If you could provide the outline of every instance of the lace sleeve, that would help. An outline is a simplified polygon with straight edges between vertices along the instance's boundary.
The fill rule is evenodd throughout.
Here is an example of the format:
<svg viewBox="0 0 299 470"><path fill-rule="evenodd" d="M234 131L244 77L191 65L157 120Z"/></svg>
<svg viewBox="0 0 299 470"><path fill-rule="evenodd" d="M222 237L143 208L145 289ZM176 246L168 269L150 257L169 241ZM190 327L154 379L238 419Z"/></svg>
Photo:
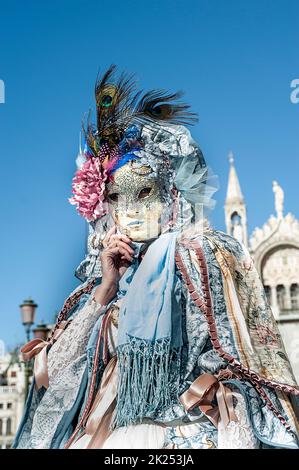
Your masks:
<svg viewBox="0 0 299 470"><path fill-rule="evenodd" d="M103 306L96 301L91 294L90 298L80 310L70 324L50 349L48 353L48 366L49 380L53 379L56 376L69 364L74 361L80 356L85 353L86 347L91 333L95 323L101 314L105 312L107 306Z"/></svg>
<svg viewBox="0 0 299 470"><path fill-rule="evenodd" d="M237 400L237 404L235 408L235 412L238 420L237 422L231 421L228 425L226 429L221 421L220 421L218 429L218 449L254 449L259 448L259 442L253 433L252 426L249 419L246 407L244 398L240 393L234 392L234 395Z"/></svg>

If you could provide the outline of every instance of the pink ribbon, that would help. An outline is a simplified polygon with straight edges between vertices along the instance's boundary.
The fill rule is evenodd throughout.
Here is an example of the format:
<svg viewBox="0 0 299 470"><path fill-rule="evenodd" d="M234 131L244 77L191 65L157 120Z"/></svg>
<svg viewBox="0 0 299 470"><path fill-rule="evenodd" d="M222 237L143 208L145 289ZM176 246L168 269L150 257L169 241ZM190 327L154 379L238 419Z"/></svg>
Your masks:
<svg viewBox="0 0 299 470"><path fill-rule="evenodd" d="M21 349L22 357L25 362L30 360L35 356L34 365L34 370L35 384L38 391L43 385L47 389L49 386L49 382L47 362L47 350L48 346L52 346L55 341L59 338L70 321L62 321L57 327L52 337L46 341L41 339L34 339L25 344Z"/></svg>
<svg viewBox="0 0 299 470"><path fill-rule="evenodd" d="M199 408L217 428L220 420L221 420L226 428L230 421L238 421L234 410L233 401L233 394L230 388L226 387L214 376L210 374L202 374L192 383L188 390L185 391L180 397L181 402L187 411L193 410L197 405ZM216 396L218 406L211 403Z"/></svg>

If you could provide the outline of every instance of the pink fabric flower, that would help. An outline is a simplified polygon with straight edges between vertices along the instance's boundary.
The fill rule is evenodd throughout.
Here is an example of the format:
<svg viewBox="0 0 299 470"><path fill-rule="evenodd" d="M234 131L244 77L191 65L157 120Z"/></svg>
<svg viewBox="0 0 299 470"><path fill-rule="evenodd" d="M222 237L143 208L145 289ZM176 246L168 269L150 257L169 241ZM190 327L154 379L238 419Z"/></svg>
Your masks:
<svg viewBox="0 0 299 470"><path fill-rule="evenodd" d="M108 213L108 205L105 199L104 191L105 189L105 183L108 178L107 170L103 168L99 158L89 157L80 170L77 170L72 182L72 192L73 196L68 200L71 204L76 205L78 213L82 216L89 222L94 221Z"/></svg>

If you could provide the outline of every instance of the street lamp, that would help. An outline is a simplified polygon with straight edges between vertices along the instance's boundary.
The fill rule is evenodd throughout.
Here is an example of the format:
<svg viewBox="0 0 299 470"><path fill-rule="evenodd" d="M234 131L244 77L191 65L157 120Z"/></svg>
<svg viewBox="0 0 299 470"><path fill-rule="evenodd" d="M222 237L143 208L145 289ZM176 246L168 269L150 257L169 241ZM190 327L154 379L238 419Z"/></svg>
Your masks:
<svg viewBox="0 0 299 470"><path fill-rule="evenodd" d="M31 328L34 323L35 316L35 312L38 305L30 298L23 302L20 306L21 312L22 322L25 328L26 335L27 341L30 341L30 334ZM32 370L32 366L31 361L26 361L25 364L25 403L27 398L29 389L29 380L30 374Z"/></svg>
<svg viewBox="0 0 299 470"><path fill-rule="evenodd" d="M50 331L50 330L46 324L42 322L40 323L39 323L35 329L33 329L34 338L36 339L40 339L45 341L48 339L48 335Z"/></svg>
<svg viewBox="0 0 299 470"><path fill-rule="evenodd" d="M34 323L35 315L35 311L38 306L29 296L28 300L26 300L20 305L22 320L22 322L25 327L27 341L30 341L30 333L31 327Z"/></svg>

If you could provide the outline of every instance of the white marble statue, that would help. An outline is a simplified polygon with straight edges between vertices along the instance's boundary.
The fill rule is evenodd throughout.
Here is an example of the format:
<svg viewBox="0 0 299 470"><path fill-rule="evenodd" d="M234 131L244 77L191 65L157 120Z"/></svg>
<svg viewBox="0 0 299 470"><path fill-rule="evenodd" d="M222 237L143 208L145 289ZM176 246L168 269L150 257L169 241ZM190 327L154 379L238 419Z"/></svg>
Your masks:
<svg viewBox="0 0 299 470"><path fill-rule="evenodd" d="M284 196L284 192L283 190L275 180L274 180L272 184L273 191L275 196L275 207L278 219L282 219L283 217Z"/></svg>

